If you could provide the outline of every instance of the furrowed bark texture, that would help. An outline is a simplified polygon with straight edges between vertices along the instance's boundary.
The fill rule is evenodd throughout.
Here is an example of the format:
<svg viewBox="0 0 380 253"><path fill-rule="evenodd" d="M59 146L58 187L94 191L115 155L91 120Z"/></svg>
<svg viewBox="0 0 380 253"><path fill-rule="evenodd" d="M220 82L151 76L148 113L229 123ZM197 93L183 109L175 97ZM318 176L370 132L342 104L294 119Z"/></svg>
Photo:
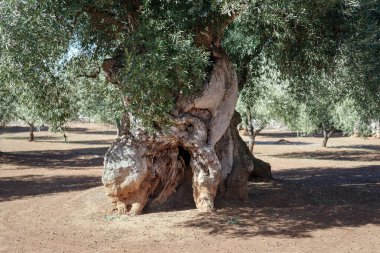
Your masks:
<svg viewBox="0 0 380 253"><path fill-rule="evenodd" d="M247 146L238 134L237 125L240 121L240 117L234 110L238 96L238 87L236 74L226 57L221 57L216 60L209 82L205 86L202 94L198 97L185 97L178 99L176 107L171 116L171 126L169 130L152 136L146 133L131 116L131 128L109 148L105 156L104 169L102 180L108 195L120 213L133 215L141 213L145 205L158 206L183 191L182 187L192 184L192 195L197 208L202 211L209 211L214 209L214 201L217 195L224 198L245 199L247 195L246 183L250 175L255 173L254 164L255 160ZM270 167L263 174L270 174Z"/></svg>

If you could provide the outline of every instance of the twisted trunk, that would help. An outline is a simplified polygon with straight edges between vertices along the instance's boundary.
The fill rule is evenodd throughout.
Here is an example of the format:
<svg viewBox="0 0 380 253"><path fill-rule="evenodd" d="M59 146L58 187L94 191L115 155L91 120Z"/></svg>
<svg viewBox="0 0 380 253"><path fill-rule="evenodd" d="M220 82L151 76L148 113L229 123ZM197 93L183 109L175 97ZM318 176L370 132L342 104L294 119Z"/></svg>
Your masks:
<svg viewBox="0 0 380 253"><path fill-rule="evenodd" d="M179 194L186 185L192 185L192 195L197 208L202 211L209 211L213 209L216 196L226 198L243 199L247 197L246 183L250 175L255 174L270 177L270 165L261 171L254 168L255 160L245 143L238 134L237 125L240 121L240 117L234 110L238 95L238 89L236 73L226 57L221 57L216 60L209 82L205 84L201 97L182 97L177 100L176 107L171 116L171 126L167 131L149 135L138 125L138 121L131 117L131 127L127 133L112 145L105 155L104 170L102 180L108 195L120 213L139 214L146 205L155 206L162 204L171 197Z"/></svg>

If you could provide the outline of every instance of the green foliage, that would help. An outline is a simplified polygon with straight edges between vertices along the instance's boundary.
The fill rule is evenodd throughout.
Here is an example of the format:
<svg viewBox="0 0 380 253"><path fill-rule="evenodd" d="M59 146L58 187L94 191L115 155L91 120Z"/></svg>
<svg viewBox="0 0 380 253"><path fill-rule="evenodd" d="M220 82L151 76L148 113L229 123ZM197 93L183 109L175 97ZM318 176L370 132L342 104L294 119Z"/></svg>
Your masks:
<svg viewBox="0 0 380 253"><path fill-rule="evenodd" d="M346 133L352 133L354 126L360 122L363 122L353 100L350 98L348 88L350 86L342 76L345 72L341 70L331 75L323 74L319 76L309 76L308 80L310 83L308 92L302 95L302 100L298 98L292 89L290 81L279 78L279 72L272 68L269 70L263 70L266 74L259 75L257 78L249 80L249 82L254 82L254 85L247 85L242 91L240 95L237 109L244 115L247 112L243 109L249 107L256 121L263 121L276 120L285 124L292 130L309 134L322 131L323 129L328 130L334 129L342 131ZM266 66L271 66L271 64L266 64Z"/></svg>
<svg viewBox="0 0 380 253"><path fill-rule="evenodd" d="M96 121L101 122L112 124L116 121L120 119L124 109L122 99L120 95L118 88L110 84L105 81L104 77L100 76L99 78L94 79L82 78L77 81L77 95L76 95L78 110L78 115L90 117Z"/></svg>
<svg viewBox="0 0 380 253"><path fill-rule="evenodd" d="M296 116L296 111L297 105L295 101L295 97L289 92L289 82L279 78L279 72L274 69L269 69L273 64L266 63L266 67L262 67L255 78L248 80L247 84L241 92L239 98L237 109L245 119L248 112L251 114L251 118L260 126L273 120L279 120L285 122L291 122Z"/></svg>
<svg viewBox="0 0 380 253"><path fill-rule="evenodd" d="M29 124L40 125L44 123L51 123L50 128L54 131L62 130L62 127L66 121L68 119L74 115L74 108L69 98L65 92L61 90L55 90L63 87L61 86L54 86L46 87L46 89L40 90L40 87L33 86L20 82L16 84L12 83L2 83L0 94L3 97L0 99L1 115L1 122L5 123L12 120L21 120ZM48 101L50 96L57 99L53 101ZM49 110L46 108L52 108Z"/></svg>
<svg viewBox="0 0 380 253"><path fill-rule="evenodd" d="M14 103L15 97L11 92L5 85L1 85L0 88L0 126L2 126L12 119L14 110L15 110L15 105Z"/></svg>
<svg viewBox="0 0 380 253"><path fill-rule="evenodd" d="M68 62L65 66L65 78L72 94L71 101L71 105L73 109L73 115L81 117L88 117L97 122L113 124L121 119L121 115L124 111L123 100L121 95L122 93L119 87L108 82L107 82L105 77L100 71L99 62L94 62L89 55L83 54L78 54L79 50L73 46L70 54L68 57Z"/></svg>
<svg viewBox="0 0 380 253"><path fill-rule="evenodd" d="M275 1L261 1L262 5L247 10L227 31L225 46L233 57L239 73L242 90L238 108L251 107L257 119L263 118L260 111L264 112L264 116L278 119L288 124L291 129L311 133L326 128L336 128L348 133L352 132L355 125L365 126L370 118L379 118L380 100L379 42L380 6L379 1L365 0L363 1Z"/></svg>
<svg viewBox="0 0 380 253"><path fill-rule="evenodd" d="M375 0L363 0L358 2L358 7L355 11L352 17L351 28L356 33L353 33L343 49L343 51L347 58L347 66L349 69L352 85L351 90L352 97L355 103L355 107L358 108L360 114L364 119L368 120L372 118L380 118L380 31L380 2Z"/></svg>
<svg viewBox="0 0 380 253"><path fill-rule="evenodd" d="M258 67L268 60L275 64L284 79L293 79L291 83L293 89L303 92L307 89L303 79L316 71L329 71L334 64L335 57L339 52L339 47L345 37L345 22L350 10L350 2L341 0L305 1L269 1L263 0L249 5L239 16L236 21L228 28L224 42L225 47L236 64L243 83L257 75Z"/></svg>
<svg viewBox="0 0 380 253"><path fill-rule="evenodd" d="M187 96L195 93L200 90L203 81L205 77L205 70L208 63L208 54L195 46L192 38L180 32L175 33L171 33L163 27L159 27L159 24L153 23L142 27L132 36L126 40L125 66L120 76L123 94L127 96L129 104L128 109L137 115L142 121L143 125L150 126L153 122L159 125L165 124L166 117L174 106L176 96Z"/></svg>
<svg viewBox="0 0 380 253"><path fill-rule="evenodd" d="M13 103L14 110L6 115L8 119L17 118L27 121L46 121L52 124L51 129L60 130L72 113L70 98L71 94L60 70L60 62L67 49L69 37L69 32L62 28L62 23L50 7L50 3L38 1L11 1L1 2L0 13L0 34L2 34L0 44L0 82L3 87L7 87L10 96L14 98ZM53 3L60 7L59 0Z"/></svg>
<svg viewBox="0 0 380 253"><path fill-rule="evenodd" d="M297 101L297 113L295 118L286 121L290 128L297 131L308 133L318 132L324 130L340 130L347 133L351 133L356 122L360 121L360 118L355 107L351 105L353 101L349 99L349 94L347 90L348 85L345 81L345 79L340 79L336 75L340 73L334 73L334 75L329 75L322 73L323 75L310 77L308 82L316 82L311 84L308 93L302 95L303 100ZM339 79L342 82L338 82Z"/></svg>
<svg viewBox="0 0 380 253"><path fill-rule="evenodd" d="M294 117L295 107L300 109L296 114L303 115L303 123L309 130L320 119L344 127L345 123L337 123L339 118L326 112L337 111L341 113L342 109L331 108L331 104L340 107L346 102L352 104L360 118L378 117L380 109L379 21L380 13L379 1L373 0L288 0L208 1L204 0L190 1L146 0L142 1L70 0L23 1L19 0L10 0L0 2L0 92L7 98L0 98L1 108L8 108L1 113L1 121L10 117L11 108L26 108L35 117L53 124L54 128L59 129L77 112L100 116L101 120L109 121L122 111L121 97L126 96L129 102L128 109L146 126L165 124L178 96L197 94L210 66L210 49L200 48L195 42L195 35L201 31L218 31L229 18L236 17L224 32L222 44L236 67L242 92L240 100L254 110L254 114L262 118L282 115L284 121L290 122ZM87 81L78 77L78 73L99 68L103 59L111 57L122 48L124 66L118 77L118 86L106 85L101 76L97 80ZM13 103L15 96L18 103Z"/></svg>
<svg viewBox="0 0 380 253"><path fill-rule="evenodd" d="M355 102L348 98L341 102L338 102L334 107L333 115L331 115L332 117L332 121L336 127L338 129L348 134L352 134L354 130L354 126L361 123L362 122L359 114L354 103ZM360 124L363 125L365 124Z"/></svg>
<svg viewBox="0 0 380 253"><path fill-rule="evenodd" d="M71 73L66 71L75 71L79 68L65 66L72 64L81 64L77 57L84 57L87 61L98 62L113 53L116 47L126 46L125 69L120 73L121 87L112 91L117 93L112 99L115 103L112 107L117 107L121 96L127 95L130 102L129 109L140 118L145 125L166 121L165 117L172 108L178 94L184 95L196 92L200 87L205 76L205 70L208 63L208 54L195 46L192 35L185 29L193 29L188 26L190 21L179 17L179 13L190 18L195 13L197 17L190 22L196 22L200 19L208 20L203 17L205 9L215 16L219 8L216 3L210 5L208 1L200 2L189 8L191 3L172 5L164 1L160 2L143 1L138 19L130 22L132 13L135 8L133 4L125 6L125 1L43 1L21 1L13 0L2 4L0 21L2 62L8 61L13 65L7 68L7 76L3 76L5 82L15 81L33 89L36 109L58 127L71 117L72 113L63 113L71 110L74 103L65 98L72 98L76 90L70 82L75 82ZM67 57L74 44L78 51L74 57ZM99 102L99 97L91 96L87 93L87 97ZM97 92L99 87L92 89L85 89L90 92Z"/></svg>

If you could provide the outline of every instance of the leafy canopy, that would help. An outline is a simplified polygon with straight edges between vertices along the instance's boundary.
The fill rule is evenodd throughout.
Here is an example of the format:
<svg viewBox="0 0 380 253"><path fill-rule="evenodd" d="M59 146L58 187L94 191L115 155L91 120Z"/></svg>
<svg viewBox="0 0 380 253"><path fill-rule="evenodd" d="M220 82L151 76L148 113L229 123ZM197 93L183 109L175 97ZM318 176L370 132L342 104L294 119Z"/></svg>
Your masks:
<svg viewBox="0 0 380 253"><path fill-rule="evenodd" d="M378 34L373 30L379 27L379 3L374 0L328 0L316 1L282 0L278 1L264 0L231 1L209 0L185 1L117 0L113 1L99 0L54 0L38 1L9 0L0 2L0 75L1 85L12 83L26 87L32 92L28 97L33 97L33 106L40 115L59 126L72 116L73 99L77 91L75 74L86 66L95 65L100 66L104 59L119 56L121 71L117 71L116 97L127 96L129 103L128 109L142 120L144 125L165 122L178 96L197 93L200 89L213 63L211 51L218 46L220 36L222 46L236 66L241 88L255 85L255 77L264 74L259 71L269 61L273 63L281 78L290 80L289 87L296 96L301 97L312 87L318 87L318 83L308 81L309 76L334 72L338 58L343 52L345 61L352 69L352 98L360 97L369 90L371 94L359 104L364 108L370 104L374 112L378 105L378 70L378 63L373 56L378 54ZM215 41L211 45L201 44L204 34L209 34ZM99 87L87 87L88 93L96 93ZM363 36L358 40L357 31ZM115 103L119 103L120 99L115 99Z"/></svg>

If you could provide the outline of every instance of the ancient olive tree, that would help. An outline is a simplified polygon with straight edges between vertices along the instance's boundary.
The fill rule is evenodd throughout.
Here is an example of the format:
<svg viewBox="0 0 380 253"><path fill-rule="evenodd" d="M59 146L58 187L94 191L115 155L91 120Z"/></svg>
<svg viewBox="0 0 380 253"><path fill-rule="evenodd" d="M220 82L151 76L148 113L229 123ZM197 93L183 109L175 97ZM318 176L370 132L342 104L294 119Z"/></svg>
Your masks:
<svg viewBox="0 0 380 253"><path fill-rule="evenodd" d="M27 1L11 0L1 4L2 51L7 51L24 78L30 72L49 69L54 76L65 72L70 48L76 47L83 61L102 62L100 67L108 82L116 87L125 107L125 122L122 137L116 140L105 155L103 182L112 201L121 213L139 214L146 205L160 205L182 188L190 186L196 206L201 210L213 210L215 197L242 199L247 197L246 183L250 174L270 178L270 166L263 162L258 163L238 134L236 127L240 120L235 108L239 92L255 74L264 57L273 61L284 75L298 79L317 68L324 68L334 57L343 33L340 27L346 15L342 10L349 10L351 1L335 0L311 1L209 1L89 0L79 1L67 0ZM34 81L32 85L40 85L42 92L44 83ZM76 67L82 68L80 60Z"/></svg>

